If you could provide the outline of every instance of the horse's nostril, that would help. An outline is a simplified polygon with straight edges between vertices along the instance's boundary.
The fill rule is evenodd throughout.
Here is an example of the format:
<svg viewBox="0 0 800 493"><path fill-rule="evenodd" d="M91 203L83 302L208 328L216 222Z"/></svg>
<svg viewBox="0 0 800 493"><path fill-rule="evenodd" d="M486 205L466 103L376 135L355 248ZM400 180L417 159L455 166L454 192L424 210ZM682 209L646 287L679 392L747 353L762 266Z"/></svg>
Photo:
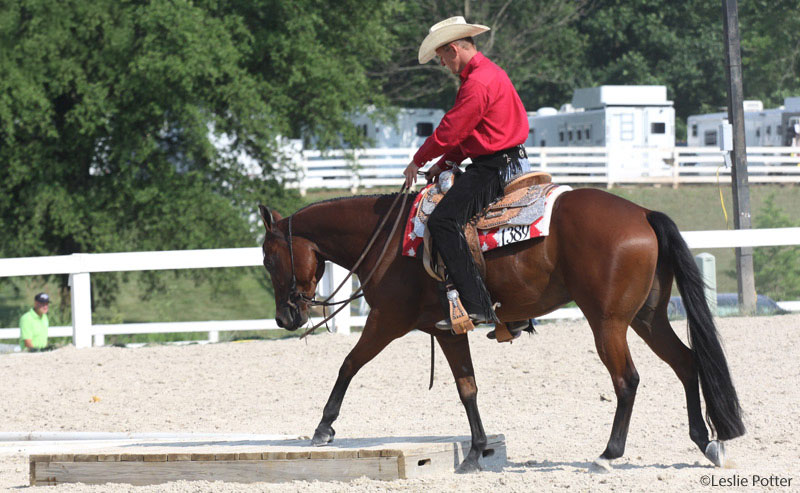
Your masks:
<svg viewBox="0 0 800 493"><path fill-rule="evenodd" d="M280 328L284 328L284 324L280 317L276 317L276 323Z"/></svg>

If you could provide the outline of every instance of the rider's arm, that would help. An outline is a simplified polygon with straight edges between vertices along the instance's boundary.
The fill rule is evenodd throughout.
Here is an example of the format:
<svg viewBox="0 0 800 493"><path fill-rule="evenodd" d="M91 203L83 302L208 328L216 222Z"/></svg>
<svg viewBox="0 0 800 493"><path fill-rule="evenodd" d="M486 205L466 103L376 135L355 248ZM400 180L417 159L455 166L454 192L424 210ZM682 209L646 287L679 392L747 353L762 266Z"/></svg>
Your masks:
<svg viewBox="0 0 800 493"><path fill-rule="evenodd" d="M483 84L470 80L466 80L460 89L454 106L444 116L434 132L423 144L414 156L413 161L420 166L437 157L443 155L447 156L452 152L456 154L446 158L448 161L461 162L464 158L457 146L472 132L481 120L488 106L489 100L487 89Z"/></svg>

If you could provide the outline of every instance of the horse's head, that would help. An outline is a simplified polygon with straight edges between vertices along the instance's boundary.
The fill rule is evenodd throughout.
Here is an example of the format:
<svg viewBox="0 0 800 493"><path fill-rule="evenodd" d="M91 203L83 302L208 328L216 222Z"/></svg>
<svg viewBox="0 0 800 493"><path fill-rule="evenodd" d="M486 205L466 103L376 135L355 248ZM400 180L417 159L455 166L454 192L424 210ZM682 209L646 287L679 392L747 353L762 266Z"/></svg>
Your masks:
<svg viewBox="0 0 800 493"><path fill-rule="evenodd" d="M306 323L309 316L308 300L313 299L317 283L324 273L325 262L320 258L315 244L307 239L299 236L284 234L276 225L282 219L280 215L263 205L259 205L259 210L266 232L263 247L263 263L272 281L276 306L276 323L280 327L293 331Z"/></svg>

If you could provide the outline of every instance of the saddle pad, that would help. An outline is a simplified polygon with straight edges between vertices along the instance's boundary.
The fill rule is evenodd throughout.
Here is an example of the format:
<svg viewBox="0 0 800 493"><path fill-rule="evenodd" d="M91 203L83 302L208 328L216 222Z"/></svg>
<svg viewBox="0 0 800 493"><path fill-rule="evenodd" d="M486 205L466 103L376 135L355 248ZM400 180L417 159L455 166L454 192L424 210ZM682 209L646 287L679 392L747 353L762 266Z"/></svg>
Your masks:
<svg viewBox="0 0 800 493"><path fill-rule="evenodd" d="M545 196L545 204L543 208L538 208L539 213L528 216L530 224L506 225L489 229L478 229L479 241L483 252L518 242L548 235L553 205L558 196L572 188L566 185L559 185L549 188ZM403 245L403 255L410 257L421 257L421 253L427 216L432 210L431 199L425 200L430 190L436 184L430 184L421 190L413 204L405 227Z"/></svg>

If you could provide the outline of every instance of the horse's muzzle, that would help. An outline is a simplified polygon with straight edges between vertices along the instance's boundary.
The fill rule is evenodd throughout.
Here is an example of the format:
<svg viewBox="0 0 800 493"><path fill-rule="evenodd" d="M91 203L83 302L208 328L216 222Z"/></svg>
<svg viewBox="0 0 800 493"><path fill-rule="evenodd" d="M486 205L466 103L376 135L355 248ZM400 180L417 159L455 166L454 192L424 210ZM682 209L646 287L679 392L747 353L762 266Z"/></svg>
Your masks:
<svg viewBox="0 0 800 493"><path fill-rule="evenodd" d="M294 331L306 323L307 319L308 319L307 314L302 313L300 309L286 306L279 310L276 314L275 320L278 326L290 331Z"/></svg>

